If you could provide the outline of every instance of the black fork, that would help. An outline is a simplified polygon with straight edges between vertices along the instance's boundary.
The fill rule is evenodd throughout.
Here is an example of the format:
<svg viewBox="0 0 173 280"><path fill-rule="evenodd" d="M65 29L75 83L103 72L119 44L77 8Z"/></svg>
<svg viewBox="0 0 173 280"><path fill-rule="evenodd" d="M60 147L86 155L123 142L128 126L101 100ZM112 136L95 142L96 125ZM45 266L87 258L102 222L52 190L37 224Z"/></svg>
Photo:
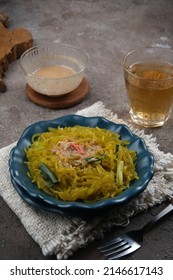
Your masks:
<svg viewBox="0 0 173 280"><path fill-rule="evenodd" d="M173 205L171 203L151 220L142 228L138 230L128 232L110 241L102 246L97 248L100 251L110 260L119 259L137 250L142 246L143 242L143 237L146 232L154 225L158 222L160 221L168 215L166 214L168 214L173 211Z"/></svg>

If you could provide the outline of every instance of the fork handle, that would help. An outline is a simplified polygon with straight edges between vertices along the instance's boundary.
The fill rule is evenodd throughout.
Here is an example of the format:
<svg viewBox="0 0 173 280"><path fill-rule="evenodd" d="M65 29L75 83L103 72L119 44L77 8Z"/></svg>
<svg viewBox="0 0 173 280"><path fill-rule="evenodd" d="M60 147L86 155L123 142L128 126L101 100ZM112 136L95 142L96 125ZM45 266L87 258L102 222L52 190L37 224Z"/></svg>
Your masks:
<svg viewBox="0 0 173 280"><path fill-rule="evenodd" d="M171 204L170 204L165 208L151 220L140 230L144 233L150 229L153 225L160 221L167 215L173 211L173 205Z"/></svg>

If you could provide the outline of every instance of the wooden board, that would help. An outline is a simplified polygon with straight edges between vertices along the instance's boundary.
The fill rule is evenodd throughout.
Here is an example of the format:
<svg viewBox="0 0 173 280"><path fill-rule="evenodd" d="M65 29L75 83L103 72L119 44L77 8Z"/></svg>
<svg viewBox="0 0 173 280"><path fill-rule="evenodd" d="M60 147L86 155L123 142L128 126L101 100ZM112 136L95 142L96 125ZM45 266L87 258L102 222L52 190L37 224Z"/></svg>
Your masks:
<svg viewBox="0 0 173 280"><path fill-rule="evenodd" d="M6 15L1 12L0 13L0 92L5 92L7 88L5 83L3 79L5 71L7 71L8 67L9 64L20 57L23 53L23 52L32 47L33 43L33 40L31 32L23 28L16 28L10 32L6 26L6 25L8 18Z"/></svg>
<svg viewBox="0 0 173 280"><path fill-rule="evenodd" d="M84 99L88 93L89 89L89 85L88 81L84 78L81 83L76 89L65 95L64 95L57 97L52 97L41 94L34 90L27 84L26 83L26 87L25 91L27 96L29 100L38 105L42 107L54 109L63 109L71 107L79 103L84 100Z"/></svg>

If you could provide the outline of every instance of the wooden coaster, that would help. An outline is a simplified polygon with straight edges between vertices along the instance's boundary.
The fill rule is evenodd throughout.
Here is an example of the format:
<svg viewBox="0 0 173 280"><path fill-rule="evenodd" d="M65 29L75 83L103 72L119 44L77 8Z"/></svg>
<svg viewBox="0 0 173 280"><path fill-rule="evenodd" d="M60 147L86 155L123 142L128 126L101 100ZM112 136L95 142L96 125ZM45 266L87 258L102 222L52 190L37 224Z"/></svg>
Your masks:
<svg viewBox="0 0 173 280"><path fill-rule="evenodd" d="M63 109L71 107L81 102L86 96L89 90L89 85L88 81L84 78L81 83L76 89L65 95L60 96L56 97L52 97L45 95L41 94L38 92L34 90L27 84L26 85L25 91L27 96L29 100L38 105L44 107L54 109Z"/></svg>

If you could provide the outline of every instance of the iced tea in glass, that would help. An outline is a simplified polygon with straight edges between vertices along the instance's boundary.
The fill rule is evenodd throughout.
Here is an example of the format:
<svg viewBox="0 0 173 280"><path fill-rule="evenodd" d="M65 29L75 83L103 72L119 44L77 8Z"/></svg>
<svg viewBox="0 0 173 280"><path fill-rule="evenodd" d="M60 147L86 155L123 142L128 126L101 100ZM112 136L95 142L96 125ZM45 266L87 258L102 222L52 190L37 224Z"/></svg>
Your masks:
<svg viewBox="0 0 173 280"><path fill-rule="evenodd" d="M170 116L173 104L173 52L172 50L159 47L146 47L132 51L126 55L123 62L124 70L124 76L130 108L130 116L133 122L146 127L155 127L162 126Z"/></svg>

